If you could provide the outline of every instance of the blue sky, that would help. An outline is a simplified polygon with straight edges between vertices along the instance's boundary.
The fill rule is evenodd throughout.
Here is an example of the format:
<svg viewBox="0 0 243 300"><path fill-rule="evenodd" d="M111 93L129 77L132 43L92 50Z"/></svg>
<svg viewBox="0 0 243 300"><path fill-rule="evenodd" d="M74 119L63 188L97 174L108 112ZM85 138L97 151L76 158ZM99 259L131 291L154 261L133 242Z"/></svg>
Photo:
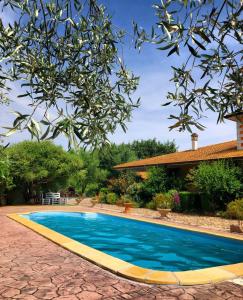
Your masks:
<svg viewBox="0 0 243 300"><path fill-rule="evenodd" d="M125 134L119 127L114 135L110 135L110 140L116 143L129 142L135 139L141 139L156 138L161 141L174 140L181 150L191 148L190 135L188 132L181 133L175 130L169 131L168 127L172 124L168 118L171 113L176 114L175 108L161 106L162 102L165 102L167 92L173 89L173 85L169 81L172 75L170 66L181 62L183 55L183 51L180 57L174 56L167 58L165 53L157 50L155 46L151 45L144 45L140 53L133 46L132 39L128 37L124 46L123 52L125 61L128 68L132 70L136 75L140 76L140 85L134 97L141 97L141 106L133 112L131 122L127 124L128 129ZM113 23L120 28L124 28L128 33L133 33L132 22L134 20L140 25L148 30L156 21L152 5L157 1L143 0L99 0L104 3L113 17ZM216 124L217 115L207 111L205 114L208 117L201 121L208 128L202 132L196 131L199 135L199 146L235 139L236 139L236 131L235 124L229 120L224 123ZM12 117L8 108L1 111L0 125L7 125ZM30 137L27 133L13 135L9 141L16 142ZM65 146L66 142L64 138L60 138L55 142ZM14 102L14 109L25 105L25 102L18 103ZM0 12L0 17L7 19L12 19L10 14L3 16ZM13 86L12 98L15 99L15 92L16 86Z"/></svg>

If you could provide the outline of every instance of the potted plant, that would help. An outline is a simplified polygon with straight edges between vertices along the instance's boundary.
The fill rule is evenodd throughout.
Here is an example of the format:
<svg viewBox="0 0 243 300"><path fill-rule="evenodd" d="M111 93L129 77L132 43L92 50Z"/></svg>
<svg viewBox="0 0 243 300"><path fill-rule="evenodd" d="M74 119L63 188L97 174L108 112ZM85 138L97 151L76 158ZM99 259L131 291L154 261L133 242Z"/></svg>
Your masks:
<svg viewBox="0 0 243 300"><path fill-rule="evenodd" d="M124 212L125 213L129 213L130 212L132 207L133 207L133 204L130 202L125 202L124 205L124 209L125 207Z"/></svg>
<svg viewBox="0 0 243 300"><path fill-rule="evenodd" d="M153 200L155 203L155 207L156 205L157 210L160 214L160 217L163 218L167 217L168 213L171 212L172 206L173 204L172 195L168 193L157 193L159 194L155 194L154 198L153 196Z"/></svg>
<svg viewBox="0 0 243 300"><path fill-rule="evenodd" d="M127 195L125 195L121 197L121 202L123 203L124 209L124 213L128 213L130 212L132 207L133 207L133 204L130 199Z"/></svg>

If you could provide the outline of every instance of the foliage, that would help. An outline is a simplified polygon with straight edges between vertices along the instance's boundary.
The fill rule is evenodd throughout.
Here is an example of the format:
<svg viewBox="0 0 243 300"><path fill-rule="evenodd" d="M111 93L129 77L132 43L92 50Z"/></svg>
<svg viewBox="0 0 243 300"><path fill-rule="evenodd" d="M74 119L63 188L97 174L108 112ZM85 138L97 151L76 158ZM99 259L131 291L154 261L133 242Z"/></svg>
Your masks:
<svg viewBox="0 0 243 300"><path fill-rule="evenodd" d="M89 197L95 196L98 193L99 189L99 185L96 183L91 183L87 184L87 185L84 192L85 192L85 195Z"/></svg>
<svg viewBox="0 0 243 300"><path fill-rule="evenodd" d="M10 169L10 176L12 176L16 188L24 191L25 198L27 201L31 198L33 194L40 192L53 191L57 191L58 189L67 187L70 174L79 173L83 168L83 161L75 154L64 151L61 146L57 146L48 141L36 142L25 141L14 145L6 149L10 162L11 160Z"/></svg>
<svg viewBox="0 0 243 300"><path fill-rule="evenodd" d="M74 189L76 194L82 195L84 191L83 183L86 179L86 173L87 173L86 169L83 169L70 175L68 179L68 187Z"/></svg>
<svg viewBox="0 0 243 300"><path fill-rule="evenodd" d="M171 209L173 205L173 201L171 195L167 193L158 193L160 194L155 194L154 198L153 196L153 201L155 202L156 206L156 208Z"/></svg>
<svg viewBox="0 0 243 300"><path fill-rule="evenodd" d="M145 193L147 194L148 200L150 197L150 199L157 193L162 193L166 191L166 185L167 177L166 172L164 167L151 167L148 171L148 177L144 182L143 188Z"/></svg>
<svg viewBox="0 0 243 300"><path fill-rule="evenodd" d="M10 174L10 161L8 155L7 157L6 151L3 146L0 146L0 195L5 192L6 189L10 189L13 183L12 181L13 179L11 175Z"/></svg>
<svg viewBox="0 0 243 300"><path fill-rule="evenodd" d="M191 131L191 126L195 126L199 129L205 128L199 121L202 115L205 110L210 110L218 113L218 122L223 121L223 117L227 114L235 111L243 109L243 97L242 88L243 84L241 51L242 49L242 2L238 0L227 0L219 1L215 0L197 1L191 0L185 1L173 0L171 1L162 1L154 6L156 13L158 30L154 27L150 36L136 24L134 26L135 35L137 36L136 47L139 48L144 41L151 42L158 46L158 50L168 52L167 56L176 55L180 55L182 49L187 52L179 66L176 65L172 66L174 74L171 80L175 85L175 90L167 94L168 102L163 105L177 106L181 110L179 114L170 116L175 122L170 128L177 128Z"/></svg>
<svg viewBox="0 0 243 300"><path fill-rule="evenodd" d="M80 180L78 183L78 187L79 186L82 193L84 193L87 186L87 185L92 184L96 184L99 188L103 185L106 180L109 173L109 171L105 169L100 168L100 163L99 156L97 151L92 152L87 150L81 149L80 149L78 153L78 154L83 162L85 172L84 177L81 182Z"/></svg>
<svg viewBox="0 0 243 300"><path fill-rule="evenodd" d="M110 175L115 175L115 171L113 169L114 166L123 163L135 160L137 159L137 156L133 149L131 148L130 144L125 144L123 143L119 145L113 144L103 147L99 152L100 167L107 170L108 171Z"/></svg>
<svg viewBox="0 0 243 300"><path fill-rule="evenodd" d="M199 194L194 192L182 191L180 193L179 191L180 203L180 204L174 208L176 211L185 212L201 211L201 198ZM208 211L208 209L205 210Z"/></svg>
<svg viewBox="0 0 243 300"><path fill-rule="evenodd" d="M132 142L127 144L123 143L118 145L114 144L101 148L99 152L98 151L98 155L100 162L100 168L105 169L109 171L109 175L113 176L117 176L117 172L112 168L116 165L127 162L148 157L174 152L176 151L176 146L174 142L169 142L162 143L153 139L146 140L136 140Z"/></svg>
<svg viewBox="0 0 243 300"><path fill-rule="evenodd" d="M169 190L168 192L164 193L159 193L155 194L150 202L146 204L146 207L152 209L162 208L163 209L174 209L174 208L179 206L180 202L180 198L178 192L175 190Z"/></svg>
<svg viewBox="0 0 243 300"><path fill-rule="evenodd" d="M239 199L237 199L228 203L226 211L226 217L231 218L237 219L239 220L243 220L243 198Z"/></svg>
<svg viewBox="0 0 243 300"><path fill-rule="evenodd" d="M116 204L116 202L118 198L118 196L113 192L109 193L106 195L106 202L109 204Z"/></svg>
<svg viewBox="0 0 243 300"><path fill-rule="evenodd" d="M139 204L130 197L130 195L126 194L124 195L123 195L117 200L116 204L120 206L124 206L125 203L131 203L133 208L139 207Z"/></svg>
<svg viewBox="0 0 243 300"><path fill-rule="evenodd" d="M131 199L137 203L141 206L143 206L144 200L145 200L143 187L143 183L141 182L134 182L128 187L127 192L127 193Z"/></svg>
<svg viewBox="0 0 243 300"><path fill-rule="evenodd" d="M176 172L171 172L171 169L168 173L168 169L167 172L167 189L174 189L182 191L185 187L185 181L184 177L180 174L174 173Z"/></svg>
<svg viewBox="0 0 243 300"><path fill-rule="evenodd" d="M128 193L128 190L131 185L138 180L138 179L136 175L133 171L127 170L125 171L121 171L118 177L116 178L111 178L108 183L108 188L112 191L119 195L123 195Z"/></svg>
<svg viewBox="0 0 243 300"><path fill-rule="evenodd" d="M177 148L174 141L171 142L169 141L162 143L154 138L155 139L141 140L136 140L134 141L130 144L129 145L131 148L135 153L137 157L137 159L142 159L154 156L171 153L176 152Z"/></svg>
<svg viewBox="0 0 243 300"><path fill-rule="evenodd" d="M101 188L99 192L99 201L102 203L106 203L107 201L107 195L109 191L107 188Z"/></svg>
<svg viewBox="0 0 243 300"><path fill-rule="evenodd" d="M31 112L15 112L16 116L13 126L7 128L7 136L18 130L27 129L33 137L41 140L49 138L55 139L61 132L69 139L69 146L81 144L96 146L107 143L107 135L114 132L118 125L126 130L125 122L130 118L132 110L139 105L139 100L134 102L131 97L138 84L138 78L126 69L124 62L119 56L119 46L123 39L124 31L113 28L111 18L103 5L98 4L96 0L85 1L79 0L72 1L64 0L55 1L49 0L25 0L21 1L11 0L4 0L3 15L8 8L13 8L18 19L12 24L4 25L0 19L0 87L9 92L11 82L21 87L18 97L28 101Z"/></svg>
<svg viewBox="0 0 243 300"><path fill-rule="evenodd" d="M192 170L190 175L190 179L198 190L206 195L215 208L223 208L232 197L235 197L240 192L242 184L240 180L241 176L241 169L233 165L233 164L223 160L213 162L209 163L205 162L199 164L198 168Z"/></svg>

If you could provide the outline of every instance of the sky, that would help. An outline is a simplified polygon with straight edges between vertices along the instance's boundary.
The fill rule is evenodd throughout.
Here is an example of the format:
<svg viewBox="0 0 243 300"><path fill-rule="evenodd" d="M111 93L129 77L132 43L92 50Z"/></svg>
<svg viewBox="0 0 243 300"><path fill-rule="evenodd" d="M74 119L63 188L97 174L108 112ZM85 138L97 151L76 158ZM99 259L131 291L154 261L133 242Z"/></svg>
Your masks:
<svg viewBox="0 0 243 300"><path fill-rule="evenodd" d="M114 134L109 136L110 140L118 144L124 142L129 142L136 140L155 138L162 142L169 140L174 140L180 150L189 149L191 145L190 133L186 132L179 132L176 130L169 131L168 127L174 123L168 119L170 114L176 114L175 108L171 107L163 107L160 105L166 101L166 96L167 92L173 90L173 85L169 82L172 76L171 65L179 63L183 56L183 51L180 57L176 56L166 57L166 53L157 50L154 45L144 45L140 53L135 49L129 34L126 43L123 47L123 54L127 67L140 77L140 84L134 96L136 98L141 97L141 106L133 112L131 120L127 125L128 129L125 134L119 127ZM142 27L149 29L156 21L152 6L157 0L100 0L108 9L113 18L113 24L118 27L124 29L129 33L133 33L132 22L134 20ZM207 117L201 121L207 128L203 131L195 130L199 135L199 147L220 142L236 139L236 130L235 123L226 120L225 123L216 124L217 115L208 111L204 113ZM13 117L10 112L11 106L0 111L0 126L8 126ZM18 87L13 85L12 88L11 97L14 101L14 110L26 108L26 103L23 99L19 100L16 96ZM31 139L27 133L18 133L11 136L10 142L18 142L25 139ZM0 18L10 21L12 17L10 12L4 14L0 12ZM66 147L67 143L64 137L57 139L55 142Z"/></svg>

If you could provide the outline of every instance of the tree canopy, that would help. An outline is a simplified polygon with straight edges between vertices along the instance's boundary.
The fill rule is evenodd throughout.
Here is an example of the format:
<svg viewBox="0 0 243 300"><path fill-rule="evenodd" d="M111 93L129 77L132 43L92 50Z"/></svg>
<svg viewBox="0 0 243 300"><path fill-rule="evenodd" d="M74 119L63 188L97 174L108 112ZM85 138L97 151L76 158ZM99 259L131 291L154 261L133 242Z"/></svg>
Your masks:
<svg viewBox="0 0 243 300"><path fill-rule="evenodd" d="M226 114L242 110L243 108L243 94L242 35L242 1L238 0L222 0L224 1L212 0L199 1L189 0L183 1L177 0L163 1L154 5L157 18L157 22L156 26L152 28L152 34L148 34L136 24L134 26L134 32L137 37L136 45L139 49L144 41L151 42L157 45L158 50L168 52L167 56L180 55L183 48L183 55L179 66L174 64L172 67L174 73L171 81L175 84L175 89L167 94L168 99L164 105L169 105L179 109L179 114L174 113L169 116L175 122L170 128L179 128L179 130L187 130L191 131L191 127L196 126L199 130L204 128L200 120L207 109L218 113L218 122L223 121L223 118Z"/></svg>
<svg viewBox="0 0 243 300"><path fill-rule="evenodd" d="M200 163L198 167L194 169L192 169L188 176L188 180L201 192L206 194L210 200L211 204L217 206L222 207L226 205L230 200L234 200L235 197L239 196L239 194L242 189L242 168L235 166L232 162L220 160L210 163L211 164L204 162Z"/></svg>
<svg viewBox="0 0 243 300"><path fill-rule="evenodd" d="M159 155L171 153L176 151L177 147L174 141L168 141L163 143L159 141L158 142L155 138L153 139L141 140L137 140L133 141L130 145L131 149L135 152L138 159L148 158L151 157Z"/></svg>
<svg viewBox="0 0 243 300"><path fill-rule="evenodd" d="M8 94L12 83L21 87L18 97L27 101L31 112L19 111L15 112L16 117L12 126L7 127L7 136L19 130L28 130L32 136L39 140L52 139L62 133L68 138L70 146L80 144L95 146L106 143L108 139L106 134L114 132L118 125L126 131L126 121L130 118L132 110L139 105L139 100L134 102L131 96L136 89L138 82L138 78L128 71L123 60L119 56L119 49L124 35L124 31L114 29L111 18L103 5L99 5L95 0L84 1L80 0L71 1L67 0L52 1L36 0L4 0L3 13L7 7L15 11L16 20L10 24L4 24L0 19L0 87L3 91L0 98L2 103L7 101Z"/></svg>
<svg viewBox="0 0 243 300"><path fill-rule="evenodd" d="M15 187L23 191L26 200L29 200L34 193L63 189L67 186L70 175L80 172L83 168L83 163L79 156L74 153L66 152L61 146L57 146L48 141L37 142L29 141L25 141L14 145L13 145L6 149L6 152L10 161L10 174L13 179Z"/></svg>
<svg viewBox="0 0 243 300"><path fill-rule="evenodd" d="M140 159L146 158L158 155L166 154L171 153L176 151L177 147L174 141L162 142L158 141L154 138L155 139L139 140L135 140L130 143L124 143L117 145L112 143L111 146L102 148L99 152L100 166L103 168L112 169L115 165L135 160Z"/></svg>
<svg viewBox="0 0 243 300"><path fill-rule="evenodd" d="M10 174L10 161L8 155L7 155L4 147L2 146L0 146L0 197L3 192L4 194L5 189L10 188L12 185L13 184L12 180L12 176Z"/></svg>

